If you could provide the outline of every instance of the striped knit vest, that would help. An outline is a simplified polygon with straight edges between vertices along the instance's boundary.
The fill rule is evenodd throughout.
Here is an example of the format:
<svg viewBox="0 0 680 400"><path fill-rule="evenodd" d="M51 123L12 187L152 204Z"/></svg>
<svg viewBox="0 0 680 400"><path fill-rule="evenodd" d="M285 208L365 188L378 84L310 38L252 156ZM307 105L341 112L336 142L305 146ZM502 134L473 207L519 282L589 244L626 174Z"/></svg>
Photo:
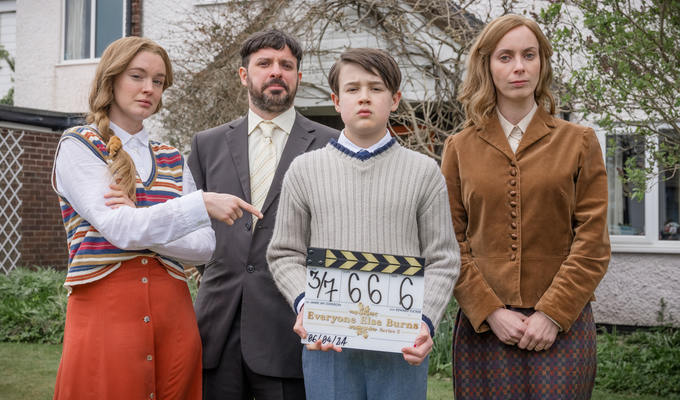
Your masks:
<svg viewBox="0 0 680 400"><path fill-rule="evenodd" d="M185 281L183 266L176 261L147 250L128 251L117 248L110 243L87 221L74 210L66 198L59 196L63 220L66 232L69 255L68 271L65 283L66 287L88 283L101 279L119 268L122 262L141 256L156 257L171 276ZM154 157L154 161L151 174L147 182L142 182L138 176L136 179L136 207L148 207L182 195L183 158L177 149L151 140L150 147ZM108 154L105 144L95 129L90 126L78 126L65 131L60 140L67 138L74 138L87 146L102 162L106 162Z"/></svg>

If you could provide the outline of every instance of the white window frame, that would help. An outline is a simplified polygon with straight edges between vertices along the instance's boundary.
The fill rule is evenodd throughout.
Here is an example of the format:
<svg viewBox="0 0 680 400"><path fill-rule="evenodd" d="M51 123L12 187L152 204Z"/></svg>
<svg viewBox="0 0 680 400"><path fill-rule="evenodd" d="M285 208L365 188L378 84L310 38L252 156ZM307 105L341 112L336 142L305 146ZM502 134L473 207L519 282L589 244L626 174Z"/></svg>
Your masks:
<svg viewBox="0 0 680 400"><path fill-rule="evenodd" d="M97 2L102 1L103 2L107 0L92 0L90 14L90 47L89 51L90 57L88 58L65 60L66 22L66 0L62 0L61 5L62 5L61 22L60 61L59 65L73 65L98 63L101 57L92 57L96 52L96 18ZM130 0L123 0L123 16L121 37L125 37L126 33L126 28L128 24L128 5Z"/></svg>
<svg viewBox="0 0 680 400"><path fill-rule="evenodd" d="M680 254L680 241L668 240L661 240L658 238L660 229L659 222L659 184L657 174L658 170L655 166L653 177L648 183L648 188L644 199L645 221L644 225L645 231L644 235L610 235L612 252L617 253L651 253L674 254ZM596 134L600 143L603 156L606 164L606 138L607 132L601 129L596 129ZM645 165L648 166L648 161L645 156Z"/></svg>

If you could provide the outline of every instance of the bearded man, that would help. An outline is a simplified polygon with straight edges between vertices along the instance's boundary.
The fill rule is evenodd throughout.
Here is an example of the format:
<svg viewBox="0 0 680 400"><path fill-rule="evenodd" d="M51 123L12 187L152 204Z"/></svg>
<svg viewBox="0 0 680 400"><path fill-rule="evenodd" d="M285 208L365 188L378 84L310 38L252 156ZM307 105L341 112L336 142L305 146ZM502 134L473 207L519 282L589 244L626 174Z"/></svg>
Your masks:
<svg viewBox="0 0 680 400"><path fill-rule="evenodd" d="M213 220L217 245L212 260L205 267L195 306L203 347L203 399L305 399L302 375L300 338L292 331L295 315L275 286L265 256L272 235L282 179L292 160L304 152L323 147L332 138L338 138L339 132L309 120L296 112L292 104L301 78L300 65L303 51L296 39L278 29L254 33L241 46L242 66L238 69L242 84L248 88L249 110L246 116L194 135L188 163L198 189L235 195L254 205L265 216L259 220L246 213L231 226Z"/></svg>

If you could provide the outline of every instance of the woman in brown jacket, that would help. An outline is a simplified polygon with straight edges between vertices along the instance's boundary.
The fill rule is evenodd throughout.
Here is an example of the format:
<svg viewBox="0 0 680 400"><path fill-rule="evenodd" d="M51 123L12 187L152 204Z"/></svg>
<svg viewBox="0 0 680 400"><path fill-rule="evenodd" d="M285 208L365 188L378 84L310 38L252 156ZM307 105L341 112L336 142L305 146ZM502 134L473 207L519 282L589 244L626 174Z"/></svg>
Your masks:
<svg viewBox="0 0 680 400"><path fill-rule="evenodd" d="M555 103L550 90L552 76L550 43L533 20L518 15L507 15L490 22L480 34L470 50L467 73L459 98L466 112L465 129L447 139L441 167L448 186L453 222L462 257L461 275L453 292L461 307L454 332L454 386L456 399L479 398L589 398L594 384L596 361L595 327L589 302L608 265L610 252L606 221L607 205L607 179L600 146L593 130L554 117Z"/></svg>

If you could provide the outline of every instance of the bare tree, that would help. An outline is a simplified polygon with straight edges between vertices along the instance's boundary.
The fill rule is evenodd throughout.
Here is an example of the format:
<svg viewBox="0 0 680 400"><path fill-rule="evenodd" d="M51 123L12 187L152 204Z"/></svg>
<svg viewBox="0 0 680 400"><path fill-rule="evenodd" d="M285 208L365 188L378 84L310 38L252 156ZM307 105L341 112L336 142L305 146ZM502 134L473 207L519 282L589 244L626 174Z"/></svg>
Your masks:
<svg viewBox="0 0 680 400"><path fill-rule="evenodd" d="M177 84L167 94L162 118L168 141L182 149L187 149L190 138L197 131L226 122L245 113L247 109L247 93L235 73L240 65L239 46L250 33L272 26L291 32L302 40L306 48L305 68L312 71L310 80L303 80L301 86L309 93L314 93L322 101L329 101L330 95L325 76L336 57L347 47L375 46L388 50L399 62L404 76L402 87L405 99L391 121L403 144L438 159L444 139L459 127L463 119L462 109L456 101L467 49L483 23L466 10L469 4L443 0L333 0L327 1L301 0L290 2L275 0L265 0L257 2L229 2L205 15L195 15L188 19L183 47L187 57L176 63Z"/></svg>
<svg viewBox="0 0 680 400"><path fill-rule="evenodd" d="M241 85L237 72L241 60L239 55L240 45L247 36L268 26L280 9L289 3L283 0L263 0L261 8L245 5L252 2L238 1L228 2L216 9L189 15L182 25L178 27L183 37L178 53L186 55L180 60L174 62L175 85L168 90L161 113L166 139L171 144L182 150L188 150L191 137L197 132L229 121L244 114L248 107L247 90Z"/></svg>
<svg viewBox="0 0 680 400"><path fill-rule="evenodd" d="M463 75L467 53L472 42L485 23L492 18L492 8L495 15L511 12L527 13L540 20L541 13L528 11L514 0L495 1L465 0L292 0L229 1L200 15L195 15L186 22L183 46L186 57L177 63L177 84L168 92L162 122L167 133L166 141L187 151L190 138L195 132L224 123L247 112L247 91L241 84L236 72L240 64L239 48L243 40L251 33L274 26L298 36L305 47L304 72L298 97L312 97L321 104L330 105L330 90L326 82L328 70L339 54L347 47L378 47L387 50L399 62L404 78L402 84L403 100L390 122L401 144L439 160L444 139L460 129L464 118L462 107L456 100ZM543 18L552 24L545 28L551 33L559 21Z"/></svg>

